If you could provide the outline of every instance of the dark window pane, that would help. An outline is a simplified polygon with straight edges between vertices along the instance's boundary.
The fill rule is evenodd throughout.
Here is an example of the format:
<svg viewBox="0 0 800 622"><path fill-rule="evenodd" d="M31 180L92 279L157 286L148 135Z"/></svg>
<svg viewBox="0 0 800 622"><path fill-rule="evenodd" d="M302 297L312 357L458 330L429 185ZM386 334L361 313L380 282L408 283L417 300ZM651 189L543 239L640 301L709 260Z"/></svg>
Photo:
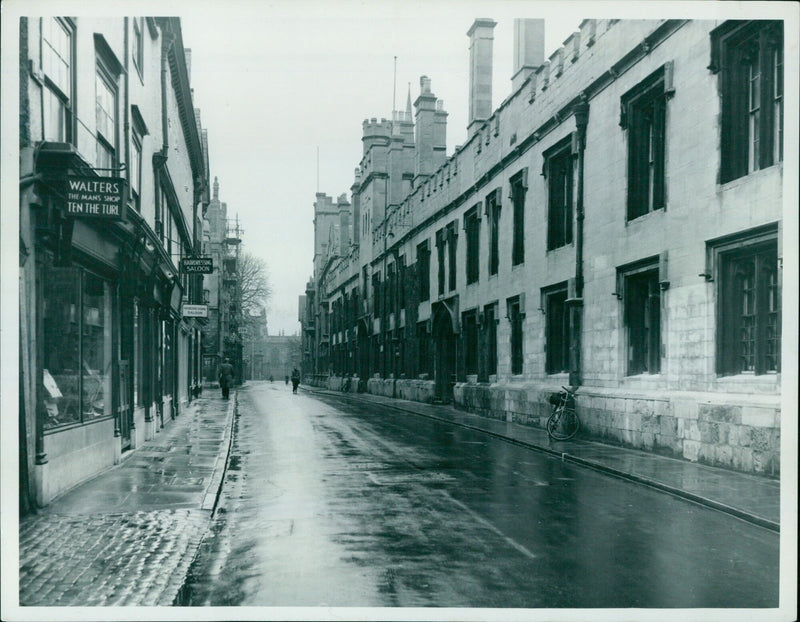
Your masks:
<svg viewBox="0 0 800 622"><path fill-rule="evenodd" d="M512 253L512 265L517 265L524 262L524 215L525 189L523 185L519 182L512 184L513 208L513 230Z"/></svg>
<svg viewBox="0 0 800 622"><path fill-rule="evenodd" d="M112 327L112 297L109 283L91 274L86 273L84 279L82 309L82 340L81 344L82 360L82 414L84 420L105 416L109 416L113 413L111 401L112 355L111 331Z"/></svg>
<svg viewBox="0 0 800 622"><path fill-rule="evenodd" d="M720 328L718 336L720 343L718 354L718 372L722 374L752 373L759 374L780 371L780 287L776 246L773 242L751 249L740 250L722 255L721 264L720 305L718 315Z"/></svg>
<svg viewBox="0 0 800 622"><path fill-rule="evenodd" d="M547 294L546 323L546 332L547 336L546 347L546 372L552 374L568 371L569 361L569 347L570 343L568 309L566 305L567 291L564 289Z"/></svg>
<svg viewBox="0 0 800 622"><path fill-rule="evenodd" d="M658 373L660 368L660 294L657 269L625 277L625 320L627 331L628 361L628 375L645 373Z"/></svg>
<svg viewBox="0 0 800 622"><path fill-rule="evenodd" d="M548 251L572 243L572 200L573 168L571 152L567 149L549 157L548 165Z"/></svg>
<svg viewBox="0 0 800 622"><path fill-rule="evenodd" d="M720 180L724 183L782 160L782 136L783 114L782 104L783 82L783 22L765 20L761 21L728 21L711 33L714 52L721 60L720 87L722 103L721 118L721 161Z"/></svg>
<svg viewBox="0 0 800 622"><path fill-rule="evenodd" d="M44 363L40 389L42 397L41 406L44 410L44 427L49 428L80 422L80 352L79 348L80 322L80 274L76 268L43 268L39 274L42 297L42 333L40 337Z"/></svg>

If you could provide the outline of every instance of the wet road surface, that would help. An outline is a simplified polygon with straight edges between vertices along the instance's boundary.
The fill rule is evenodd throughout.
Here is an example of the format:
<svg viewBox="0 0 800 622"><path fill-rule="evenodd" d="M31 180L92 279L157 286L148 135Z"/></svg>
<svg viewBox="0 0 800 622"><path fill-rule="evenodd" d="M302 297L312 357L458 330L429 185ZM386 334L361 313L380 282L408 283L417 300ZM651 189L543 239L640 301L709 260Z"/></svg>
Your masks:
<svg viewBox="0 0 800 622"><path fill-rule="evenodd" d="M261 383L241 389L232 452L216 518L191 569L180 605L491 607L535 608L574 607L777 607L779 535L721 513L482 434L424 418L384 411L337 396L294 394L283 383Z"/></svg>

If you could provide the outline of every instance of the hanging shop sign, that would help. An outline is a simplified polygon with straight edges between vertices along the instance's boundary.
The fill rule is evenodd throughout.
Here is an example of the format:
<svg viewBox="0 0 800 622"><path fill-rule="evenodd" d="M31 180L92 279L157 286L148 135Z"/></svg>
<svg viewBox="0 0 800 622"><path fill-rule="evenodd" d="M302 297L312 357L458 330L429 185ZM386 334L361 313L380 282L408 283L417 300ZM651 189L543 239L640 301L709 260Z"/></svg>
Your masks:
<svg viewBox="0 0 800 622"><path fill-rule="evenodd" d="M66 201L65 211L67 215L79 218L86 218L116 220L124 220L126 182L123 178L111 177L101 177L67 176L65 193Z"/></svg>
<svg viewBox="0 0 800 622"><path fill-rule="evenodd" d="M181 272L185 274L213 274L213 261L212 257L193 257L191 258L185 258L181 260Z"/></svg>
<svg viewBox="0 0 800 622"><path fill-rule="evenodd" d="M182 313L183 317L195 317L208 318L208 305L202 304L184 304Z"/></svg>

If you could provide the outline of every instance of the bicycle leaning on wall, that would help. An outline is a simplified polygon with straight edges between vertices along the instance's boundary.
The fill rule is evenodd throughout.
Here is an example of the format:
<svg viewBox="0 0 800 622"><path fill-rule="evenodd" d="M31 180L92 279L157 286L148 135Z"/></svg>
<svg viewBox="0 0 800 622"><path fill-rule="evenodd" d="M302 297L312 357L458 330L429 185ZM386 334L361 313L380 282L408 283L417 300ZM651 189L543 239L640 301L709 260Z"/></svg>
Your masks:
<svg viewBox="0 0 800 622"><path fill-rule="evenodd" d="M569 388L562 386L562 391L550 395L549 400L553 407L552 412L546 424L547 431L549 435L553 440L562 441L568 440L574 437L577 433L580 427L580 421L575 408L575 391Z"/></svg>

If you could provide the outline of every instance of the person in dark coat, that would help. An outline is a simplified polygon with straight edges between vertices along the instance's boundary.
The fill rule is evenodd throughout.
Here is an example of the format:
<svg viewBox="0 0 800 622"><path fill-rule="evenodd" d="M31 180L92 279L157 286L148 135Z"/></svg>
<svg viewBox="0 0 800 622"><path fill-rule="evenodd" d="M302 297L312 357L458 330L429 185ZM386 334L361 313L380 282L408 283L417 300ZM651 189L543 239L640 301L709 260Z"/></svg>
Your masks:
<svg viewBox="0 0 800 622"><path fill-rule="evenodd" d="M229 392L230 388L233 383L234 371L229 359L225 358L219 369L219 381L222 392L222 397L225 399L229 399Z"/></svg>
<svg viewBox="0 0 800 622"><path fill-rule="evenodd" d="M293 390L293 393L297 393L297 390L300 383L300 373L298 369L294 367L291 378Z"/></svg>

